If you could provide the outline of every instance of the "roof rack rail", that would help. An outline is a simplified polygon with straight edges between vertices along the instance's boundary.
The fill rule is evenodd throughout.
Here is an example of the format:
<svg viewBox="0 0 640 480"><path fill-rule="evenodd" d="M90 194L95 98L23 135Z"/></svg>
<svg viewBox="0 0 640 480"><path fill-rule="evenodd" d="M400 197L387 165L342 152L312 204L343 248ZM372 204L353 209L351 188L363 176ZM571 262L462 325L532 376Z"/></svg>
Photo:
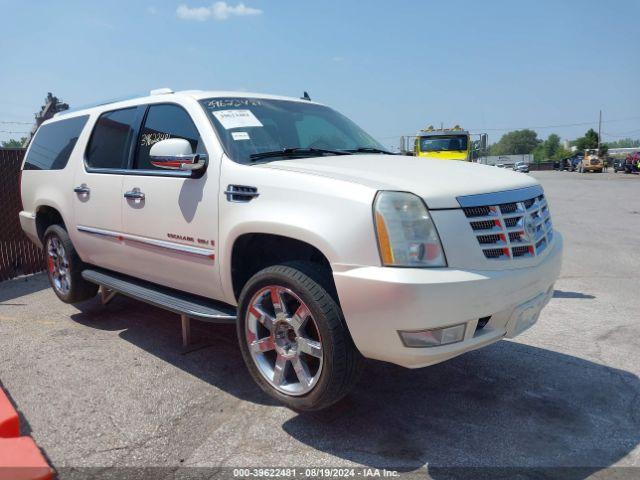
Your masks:
<svg viewBox="0 0 640 480"><path fill-rule="evenodd" d="M153 89L149 92L149 95L154 96L152 95L157 95L170 94L175 92L170 88L164 87L163 88Z"/></svg>
<svg viewBox="0 0 640 480"><path fill-rule="evenodd" d="M56 113L54 116L65 114L78 111L119 102L145 97L146 95L137 93L139 94L128 95L100 101L75 107L64 111ZM160 88L151 90L148 95L150 96L175 93L172 89L168 88Z"/></svg>
<svg viewBox="0 0 640 480"><path fill-rule="evenodd" d="M128 95L100 101L94 102L69 109L62 112L57 113L54 116L60 115L101 106L124 101L140 98L146 96L139 94L131 94L133 95Z"/></svg>

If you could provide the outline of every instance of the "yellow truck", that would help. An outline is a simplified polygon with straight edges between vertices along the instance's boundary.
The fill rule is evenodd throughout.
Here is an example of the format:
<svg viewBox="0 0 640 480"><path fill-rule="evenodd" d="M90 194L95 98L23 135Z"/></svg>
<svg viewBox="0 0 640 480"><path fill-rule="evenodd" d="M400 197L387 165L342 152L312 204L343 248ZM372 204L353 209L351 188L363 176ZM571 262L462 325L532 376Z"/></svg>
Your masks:
<svg viewBox="0 0 640 480"><path fill-rule="evenodd" d="M584 156L579 165L577 170L581 173L584 173L588 171L601 173L603 171L603 167L604 163L603 160L596 149L585 150Z"/></svg>
<svg viewBox="0 0 640 480"><path fill-rule="evenodd" d="M486 133L479 133L473 134L457 125L452 128L445 128L435 129L432 125L420 131L415 135L400 136L400 154L414 156L430 159L468 161L480 161L479 157L486 156L488 152L488 137Z"/></svg>
<svg viewBox="0 0 640 480"><path fill-rule="evenodd" d="M431 126L418 132L414 141L414 147L413 151L415 156L432 159L472 161L472 143L469 132L457 125L450 129L435 129Z"/></svg>

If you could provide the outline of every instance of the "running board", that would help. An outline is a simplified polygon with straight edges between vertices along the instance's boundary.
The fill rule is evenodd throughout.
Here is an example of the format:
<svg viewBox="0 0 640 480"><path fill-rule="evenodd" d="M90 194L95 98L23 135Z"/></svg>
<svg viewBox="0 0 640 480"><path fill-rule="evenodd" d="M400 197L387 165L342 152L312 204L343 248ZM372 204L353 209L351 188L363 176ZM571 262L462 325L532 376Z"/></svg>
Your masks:
<svg viewBox="0 0 640 480"><path fill-rule="evenodd" d="M202 321L214 323L236 323L236 311L234 307L199 296L182 292L121 274L97 268L91 268L82 271L82 277L88 281L124 295L178 314Z"/></svg>

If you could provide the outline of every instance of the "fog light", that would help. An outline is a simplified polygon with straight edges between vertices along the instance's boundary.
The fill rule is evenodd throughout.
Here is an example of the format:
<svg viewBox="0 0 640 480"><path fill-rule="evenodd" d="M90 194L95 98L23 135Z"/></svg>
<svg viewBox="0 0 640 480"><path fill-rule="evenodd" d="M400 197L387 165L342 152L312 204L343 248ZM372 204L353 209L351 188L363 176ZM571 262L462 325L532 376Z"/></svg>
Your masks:
<svg viewBox="0 0 640 480"><path fill-rule="evenodd" d="M455 343L463 340L466 328L466 323L443 328L417 331L400 331L398 332L404 345L411 348L440 346Z"/></svg>

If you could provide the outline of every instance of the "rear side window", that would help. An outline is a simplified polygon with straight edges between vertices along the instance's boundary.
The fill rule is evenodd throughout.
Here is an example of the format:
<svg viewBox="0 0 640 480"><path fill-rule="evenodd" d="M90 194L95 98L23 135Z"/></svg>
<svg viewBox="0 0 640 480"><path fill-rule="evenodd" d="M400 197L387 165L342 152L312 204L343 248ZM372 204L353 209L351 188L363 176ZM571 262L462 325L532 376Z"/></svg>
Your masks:
<svg viewBox="0 0 640 480"><path fill-rule="evenodd" d="M191 144L192 152L197 153L204 153L204 147L197 129L188 113L180 106L168 104L150 106L139 138L137 155L134 168L148 170L159 168L152 165L149 158L150 149L156 143L162 140L173 138L179 138L187 140Z"/></svg>
<svg viewBox="0 0 640 480"><path fill-rule="evenodd" d="M25 160L24 166L23 170L59 170L64 168L83 128L87 122L88 116L81 116L42 125L38 130L30 145L29 152Z"/></svg>
<svg viewBox="0 0 640 480"><path fill-rule="evenodd" d="M86 164L91 168L116 169L125 168L128 160L137 125L137 107L108 112L102 114L95 125L86 156Z"/></svg>

